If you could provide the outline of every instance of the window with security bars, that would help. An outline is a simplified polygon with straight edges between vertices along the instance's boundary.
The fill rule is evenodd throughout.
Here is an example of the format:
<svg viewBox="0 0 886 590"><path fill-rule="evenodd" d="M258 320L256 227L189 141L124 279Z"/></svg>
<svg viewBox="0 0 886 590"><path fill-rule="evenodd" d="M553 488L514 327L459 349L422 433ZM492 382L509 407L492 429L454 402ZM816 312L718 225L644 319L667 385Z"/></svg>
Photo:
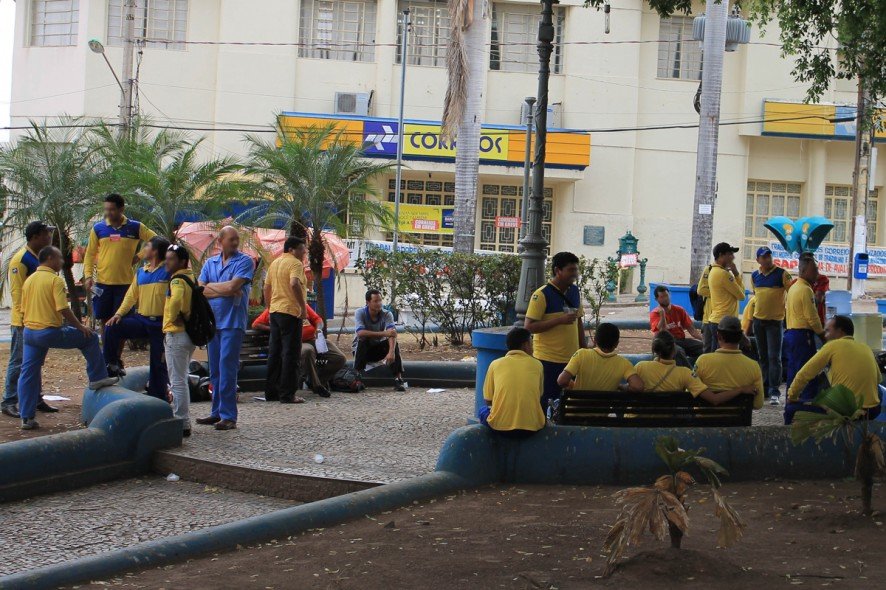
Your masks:
<svg viewBox="0 0 886 590"><path fill-rule="evenodd" d="M834 227L826 239L829 242L837 244L848 244L853 240L852 231L852 188L848 185L826 185L825 192L825 205L824 216L834 222ZM870 194L867 205L867 243L875 244L877 239L878 219L878 191L874 190Z"/></svg>
<svg viewBox="0 0 886 590"><path fill-rule="evenodd" d="M493 250L501 252L516 252L520 234L519 227L513 227L508 218L520 218L522 205L522 186L502 184L482 184L480 188L480 215L479 248L483 250ZM547 243L551 242L553 203L553 188L544 188L544 194L542 224L542 233Z"/></svg>
<svg viewBox="0 0 886 590"><path fill-rule="evenodd" d="M796 183L761 181L749 181L747 185L745 235L744 246L742 250L745 260L755 261L755 254L757 249L762 246L768 246L775 238L763 225L769 218L777 216L785 216L796 220L800 215L801 208L802 188L801 184Z"/></svg>
<svg viewBox="0 0 886 590"><path fill-rule="evenodd" d="M413 65L439 67L445 67L448 39L450 32L450 20L447 3L443 0L427 2L409 1L401 0L398 15L397 63L401 63L402 31L403 11L408 8L410 12L410 21L411 25L407 41L408 64Z"/></svg>
<svg viewBox="0 0 886 590"><path fill-rule="evenodd" d="M668 17L660 20L658 58L658 78L665 78L700 81L702 68L702 50L699 42L693 39L693 17L681 16Z"/></svg>
<svg viewBox="0 0 886 590"><path fill-rule="evenodd" d="M299 57L361 62L372 62L375 57L374 52L377 4L375 0L354 0L350 1L334 0L303 0L301 4Z"/></svg>
<svg viewBox="0 0 886 590"><path fill-rule="evenodd" d="M454 182L414 180L401 179L401 203L416 205L430 205L454 207L455 201L455 186ZM398 239L406 243L431 246L453 246L453 233L402 232L398 234ZM387 198L389 202L395 202L396 179L390 178L388 182L388 194ZM392 235L389 231L386 236L387 241L392 239Z"/></svg>
<svg viewBox="0 0 886 590"><path fill-rule="evenodd" d="M71 46L76 45L79 25L79 0L33 0L31 4L30 27L30 46Z"/></svg>
<svg viewBox="0 0 886 590"><path fill-rule="evenodd" d="M490 70L537 73L539 62L537 47L538 28L541 17L540 7L536 5L521 5L493 3L490 60ZM554 48L551 57L551 72L558 75L562 70L562 57L561 46L565 12L560 8L555 8L553 17L555 29Z"/></svg>
<svg viewBox="0 0 886 590"><path fill-rule="evenodd" d="M182 43L187 40L188 0L136 0L134 14L135 40L146 40L147 47L182 50L186 46ZM107 34L108 44L112 46L122 46L125 33L125 5L128 0L109 0Z"/></svg>

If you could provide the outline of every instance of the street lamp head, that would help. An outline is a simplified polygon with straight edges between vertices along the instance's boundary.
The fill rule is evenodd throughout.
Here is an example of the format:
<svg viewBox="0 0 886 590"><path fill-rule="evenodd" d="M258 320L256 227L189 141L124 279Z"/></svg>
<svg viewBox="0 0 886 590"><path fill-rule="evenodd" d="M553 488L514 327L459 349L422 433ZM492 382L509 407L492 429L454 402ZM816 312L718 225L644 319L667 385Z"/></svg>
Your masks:
<svg viewBox="0 0 886 590"><path fill-rule="evenodd" d="M102 43L98 39L92 38L94 39L89 40L88 45L91 51L97 54L103 54L105 49Z"/></svg>

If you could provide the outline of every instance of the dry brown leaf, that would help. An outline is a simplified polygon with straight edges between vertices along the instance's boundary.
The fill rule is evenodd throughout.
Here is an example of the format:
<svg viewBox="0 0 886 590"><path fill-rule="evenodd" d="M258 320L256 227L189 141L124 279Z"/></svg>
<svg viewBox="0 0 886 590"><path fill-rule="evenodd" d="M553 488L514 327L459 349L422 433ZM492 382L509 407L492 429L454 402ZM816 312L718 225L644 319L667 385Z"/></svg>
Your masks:
<svg viewBox="0 0 886 590"><path fill-rule="evenodd" d="M737 542L743 536L743 532L745 525L738 513L718 491L717 489L713 488L712 489L716 507L714 514L720 518L720 526L717 541L719 546L724 547L728 547Z"/></svg>

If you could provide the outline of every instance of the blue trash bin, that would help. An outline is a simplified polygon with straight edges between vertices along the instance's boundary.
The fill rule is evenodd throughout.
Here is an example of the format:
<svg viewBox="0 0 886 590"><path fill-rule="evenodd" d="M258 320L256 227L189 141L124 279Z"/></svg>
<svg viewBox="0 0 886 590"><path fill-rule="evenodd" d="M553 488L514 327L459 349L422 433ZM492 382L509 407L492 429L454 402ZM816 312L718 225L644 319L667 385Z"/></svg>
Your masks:
<svg viewBox="0 0 886 590"><path fill-rule="evenodd" d="M869 255L866 253L856 253L854 258L853 273L853 278L860 280L866 280L868 277L868 273Z"/></svg>

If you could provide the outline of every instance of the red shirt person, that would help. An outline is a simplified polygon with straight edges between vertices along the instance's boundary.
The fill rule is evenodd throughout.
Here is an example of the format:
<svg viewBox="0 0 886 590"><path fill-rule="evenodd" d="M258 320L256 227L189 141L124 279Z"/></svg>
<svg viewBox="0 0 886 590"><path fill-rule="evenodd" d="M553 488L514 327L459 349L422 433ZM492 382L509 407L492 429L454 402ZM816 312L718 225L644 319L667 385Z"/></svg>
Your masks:
<svg viewBox="0 0 886 590"><path fill-rule="evenodd" d="M678 365L690 367L688 357L696 358L702 354L703 350L702 336L694 326L692 319L684 308L671 302L670 293L667 287L663 285L658 285L653 293L659 306L649 313L651 331L655 334L662 331L667 331L675 337L678 348L676 359Z"/></svg>

